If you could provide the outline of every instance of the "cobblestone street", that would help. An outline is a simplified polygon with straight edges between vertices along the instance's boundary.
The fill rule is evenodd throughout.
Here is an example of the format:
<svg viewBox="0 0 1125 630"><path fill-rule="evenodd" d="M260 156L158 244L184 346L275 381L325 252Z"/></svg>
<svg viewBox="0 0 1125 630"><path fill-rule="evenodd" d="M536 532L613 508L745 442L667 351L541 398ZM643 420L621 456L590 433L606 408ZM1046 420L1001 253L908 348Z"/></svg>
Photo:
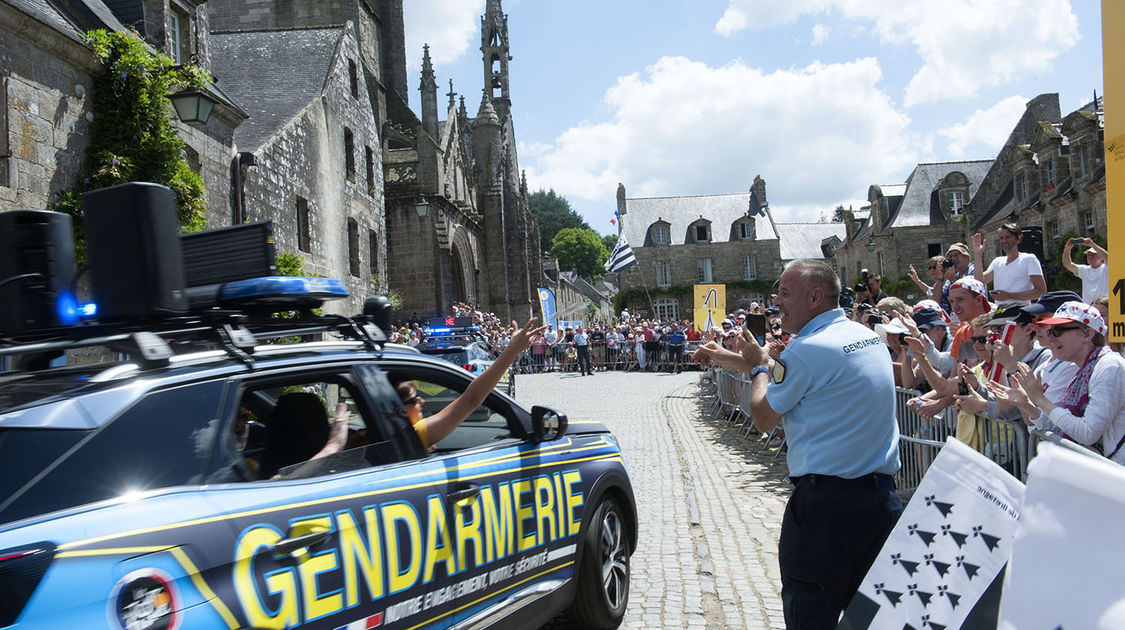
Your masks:
<svg viewBox="0 0 1125 630"><path fill-rule="evenodd" d="M783 457L775 459L756 436L742 438L741 431L709 416L699 394L699 372L671 374L602 372L586 377L570 374L520 375L516 395L525 404L543 404L564 411L571 420L595 419L604 422L618 438L633 481L639 518L639 545L632 558L632 586L623 628L784 628L776 550L783 510L789 493ZM562 617L549 627L566 628Z"/></svg>

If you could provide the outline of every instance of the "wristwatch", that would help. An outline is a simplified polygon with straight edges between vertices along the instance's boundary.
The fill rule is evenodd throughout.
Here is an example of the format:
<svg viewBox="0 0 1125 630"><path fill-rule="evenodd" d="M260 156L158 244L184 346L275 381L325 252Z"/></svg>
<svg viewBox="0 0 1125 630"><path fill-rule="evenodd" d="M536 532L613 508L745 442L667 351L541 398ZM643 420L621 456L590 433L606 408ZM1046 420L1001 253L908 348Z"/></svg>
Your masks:
<svg viewBox="0 0 1125 630"><path fill-rule="evenodd" d="M759 374L768 373L769 369L765 366L761 365L757 365L750 369L749 378L751 381Z"/></svg>

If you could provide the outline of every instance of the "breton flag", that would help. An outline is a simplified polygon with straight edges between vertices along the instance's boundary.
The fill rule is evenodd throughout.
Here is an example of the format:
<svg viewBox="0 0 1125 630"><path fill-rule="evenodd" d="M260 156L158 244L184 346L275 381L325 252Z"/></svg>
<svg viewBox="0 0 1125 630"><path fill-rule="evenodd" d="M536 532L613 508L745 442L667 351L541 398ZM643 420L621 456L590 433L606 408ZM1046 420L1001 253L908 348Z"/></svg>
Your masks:
<svg viewBox="0 0 1125 630"><path fill-rule="evenodd" d="M623 233L619 238L605 265L605 269L609 272L617 272L637 264L635 257Z"/></svg>
<svg viewBox="0 0 1125 630"><path fill-rule="evenodd" d="M841 620L838 630L881 629L885 628L927 630L995 628L1001 585L1023 503L1025 486L998 465L961 442L950 437L932 463ZM1046 596L1043 603L1069 607L1073 599ZM1017 627L1056 628L1053 623ZM903 451L902 458L920 456L916 451ZM1092 626L1066 625L1066 629ZM1085 530L1081 540L1088 541Z"/></svg>
<svg viewBox="0 0 1125 630"><path fill-rule="evenodd" d="M765 216L765 208L757 199L755 194L752 190L750 193L749 204L747 215L750 216Z"/></svg>
<svg viewBox="0 0 1125 630"><path fill-rule="evenodd" d="M1027 488L1012 546L1008 570L1005 577L997 627L1003 630L1030 628L1104 629L1125 627L1125 565L1121 561L1125 554L1121 525L1125 520L1125 468L1108 460L1071 451L1049 443L1040 443L1038 455L1029 463Z"/></svg>

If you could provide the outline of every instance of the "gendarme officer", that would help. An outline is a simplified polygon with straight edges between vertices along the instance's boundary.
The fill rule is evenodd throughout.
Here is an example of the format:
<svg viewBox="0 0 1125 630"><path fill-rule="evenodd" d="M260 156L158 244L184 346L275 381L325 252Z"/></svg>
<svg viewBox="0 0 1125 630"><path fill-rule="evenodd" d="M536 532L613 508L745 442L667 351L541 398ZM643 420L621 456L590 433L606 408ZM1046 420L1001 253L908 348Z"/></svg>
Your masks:
<svg viewBox="0 0 1125 630"><path fill-rule="evenodd" d="M854 595L902 510L891 475L899 468L898 437L892 364L882 339L866 326L849 320L838 306L840 282L829 266L816 260L798 260L787 264L773 305L780 309L782 329L795 335L771 367L767 351L745 332L740 339L741 356L708 344L696 356L743 369L751 376L751 412L755 426L764 433L782 422L788 447L787 462L795 488L784 513L779 549L783 604L787 629L835 628L841 613Z"/></svg>

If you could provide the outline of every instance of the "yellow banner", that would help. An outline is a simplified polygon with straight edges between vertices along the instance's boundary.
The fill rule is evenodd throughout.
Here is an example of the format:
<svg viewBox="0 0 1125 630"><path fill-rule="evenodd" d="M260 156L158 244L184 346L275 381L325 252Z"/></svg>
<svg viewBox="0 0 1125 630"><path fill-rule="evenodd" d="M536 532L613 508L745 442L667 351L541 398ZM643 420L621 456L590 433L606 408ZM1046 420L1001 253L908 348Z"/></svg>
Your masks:
<svg viewBox="0 0 1125 630"><path fill-rule="evenodd" d="M1125 24L1125 4L1119 0L1102 0L1103 65L1105 128L1104 138L1107 193L1107 248L1110 252L1108 263L1110 291L1110 341L1118 342L1125 341L1125 216L1114 208L1125 207L1125 104L1122 100L1125 96L1125 40L1121 37Z"/></svg>
<svg viewBox="0 0 1125 630"><path fill-rule="evenodd" d="M695 284L694 289L694 325L697 330L705 331L715 326L719 326L721 321L726 317L726 300L724 284Z"/></svg>

